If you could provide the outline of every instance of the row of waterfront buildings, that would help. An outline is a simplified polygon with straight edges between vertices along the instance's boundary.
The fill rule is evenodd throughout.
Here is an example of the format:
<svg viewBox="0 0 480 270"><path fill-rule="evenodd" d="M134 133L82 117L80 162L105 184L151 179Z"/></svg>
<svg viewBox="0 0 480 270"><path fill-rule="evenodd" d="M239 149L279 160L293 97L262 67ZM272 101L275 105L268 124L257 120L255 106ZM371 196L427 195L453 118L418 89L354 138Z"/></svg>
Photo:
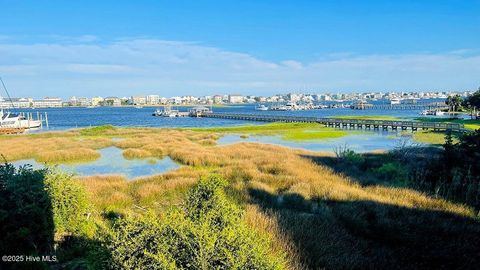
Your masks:
<svg viewBox="0 0 480 270"><path fill-rule="evenodd" d="M72 97L68 100L63 100L57 97L47 97L42 99L24 98L4 98L0 97L0 108L33 108L60 107L76 106L80 107L99 106L129 106L127 105L142 106L177 105L199 105L222 104L261 103L300 102L309 103L313 102L332 101L342 102L345 101L396 99L413 100L419 99L442 98L446 98L451 95L457 95L466 96L472 93L467 91L452 91L448 92L391 92L383 93L379 92L361 93L327 94L298 94L294 93L273 95L268 97L235 94L225 95L202 96L198 97L194 96L177 96L168 98L158 95L154 95L123 97L103 97L97 96L89 98L85 97Z"/></svg>

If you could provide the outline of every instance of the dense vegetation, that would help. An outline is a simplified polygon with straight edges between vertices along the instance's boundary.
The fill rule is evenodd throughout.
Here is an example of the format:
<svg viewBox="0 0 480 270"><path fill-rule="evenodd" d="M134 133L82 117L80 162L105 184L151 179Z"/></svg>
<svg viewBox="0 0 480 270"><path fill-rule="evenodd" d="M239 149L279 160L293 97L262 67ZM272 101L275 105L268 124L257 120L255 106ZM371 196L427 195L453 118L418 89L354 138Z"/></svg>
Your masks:
<svg viewBox="0 0 480 270"><path fill-rule="evenodd" d="M1 229L0 250L2 254L43 256L48 255L52 257L52 262L25 262L25 257L19 262L4 263L6 269L40 269L61 266L68 269L86 268L103 269L285 269L283 259L271 256L269 252L270 240L248 227L243 218L242 210L228 199L223 190L228 183L221 178L214 176L200 180L198 184L189 191L186 201L181 208L174 208L162 217L150 212L140 216L131 216L113 219L112 227L98 227L89 219L91 208L87 201L84 187L69 175L50 169L40 170L33 170L27 167L17 169L9 164L0 165L0 196Z"/></svg>
<svg viewBox="0 0 480 270"><path fill-rule="evenodd" d="M434 160L427 169L426 177L418 179L419 184L423 187L445 198L462 202L480 209L480 129L468 134L464 134L459 137L458 142L454 143L451 133L447 134L443 152L439 158Z"/></svg>
<svg viewBox="0 0 480 270"><path fill-rule="evenodd" d="M456 135L449 133L443 136L443 150L415 145L404 145L386 154L358 154L346 148L337 150L337 157L335 161L327 160L325 164L333 167L338 171L359 178L362 184L371 185L380 183L397 186L414 188L437 196L467 204L480 210L480 129L469 133Z"/></svg>
<svg viewBox="0 0 480 270"><path fill-rule="evenodd" d="M66 236L74 236L85 237L92 234L92 225L88 219L90 207L87 201L84 186L72 180L70 175L47 169L41 170L33 170L26 166L17 169L9 164L0 165L0 222L1 226L0 253L4 255L14 255L51 256L50 260L55 261L52 256L56 256L55 244L60 239ZM47 262L26 262L23 256L23 263L7 263L5 268L19 269L47 268Z"/></svg>
<svg viewBox="0 0 480 270"><path fill-rule="evenodd" d="M471 109L472 108L476 108L477 110L477 112L480 108L480 87L477 91L463 100L462 103L463 106Z"/></svg>
<svg viewBox="0 0 480 270"><path fill-rule="evenodd" d="M2 248L8 250L17 243L30 254L56 254L60 262L43 265L55 269L88 269L179 268L212 268L291 269L442 268L475 268L479 263L480 221L474 204L436 191L439 187L431 187L415 180L425 179L430 167L440 166L445 150L437 148L428 149L404 146L391 153L359 154L344 148L337 150L338 155L253 143L215 146L218 133L183 130L104 127L55 133L0 137L0 149L11 159L38 157L60 150L66 151L65 156L81 147L92 150L113 145L122 149L129 158L153 158L167 156L184 165L177 170L130 181L120 175L76 177L49 170L12 169L8 164L3 166L2 183L9 183L10 187L2 192L2 207L2 231L11 230L9 241L2 240ZM475 162L475 144L465 137L451 142L457 156L470 155ZM39 235L31 236L22 229L21 240L16 241L16 228L28 228L27 232L38 230L47 232L46 247L37 244ZM38 174L36 185L27 184L21 189L29 191L11 197L14 187L33 182L27 178ZM22 215L35 208L41 209L41 215L20 219L7 218ZM454 168L463 176L473 171L459 162ZM20 213L10 206L21 200L20 205L39 205L26 208ZM11 264L1 268L13 268Z"/></svg>
<svg viewBox="0 0 480 270"><path fill-rule="evenodd" d="M203 178L189 193L182 209L171 209L161 220L154 213L149 213L141 218L120 220L115 226L111 244L113 268L118 269L259 269L283 269L282 262L268 255L269 240L248 228L242 218L242 211L227 199L223 191L228 182L218 177Z"/></svg>

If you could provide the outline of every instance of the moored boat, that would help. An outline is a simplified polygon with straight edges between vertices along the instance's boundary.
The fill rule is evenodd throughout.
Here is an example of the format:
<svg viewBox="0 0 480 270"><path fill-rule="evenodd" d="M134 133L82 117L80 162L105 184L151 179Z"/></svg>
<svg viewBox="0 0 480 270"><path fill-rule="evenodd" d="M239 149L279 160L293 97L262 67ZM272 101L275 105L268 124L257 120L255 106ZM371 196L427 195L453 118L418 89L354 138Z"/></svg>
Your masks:
<svg viewBox="0 0 480 270"><path fill-rule="evenodd" d="M262 104L257 106L256 105L255 110L260 111L265 111L269 110L269 107Z"/></svg>
<svg viewBox="0 0 480 270"><path fill-rule="evenodd" d="M2 108L0 111L0 128L11 129L25 129L38 128L42 126L42 122L39 120L34 120L29 117L28 118L21 114L9 112L5 112Z"/></svg>

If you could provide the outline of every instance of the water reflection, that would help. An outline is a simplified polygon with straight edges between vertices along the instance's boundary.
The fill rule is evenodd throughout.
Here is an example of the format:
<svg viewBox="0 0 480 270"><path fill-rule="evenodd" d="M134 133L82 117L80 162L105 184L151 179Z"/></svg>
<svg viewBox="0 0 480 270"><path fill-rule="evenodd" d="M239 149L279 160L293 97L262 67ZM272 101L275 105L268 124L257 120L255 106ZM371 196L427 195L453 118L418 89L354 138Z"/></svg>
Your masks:
<svg viewBox="0 0 480 270"><path fill-rule="evenodd" d="M218 144L229 144L241 142L253 142L273 144L289 147L306 149L312 151L334 151L335 147L347 145L351 149L357 152L368 152L378 150L391 150L398 146L402 140L408 140L412 137L403 135L403 137L400 133L384 132L364 132L352 134L338 138L320 139L316 140L294 141L285 140L280 136L273 136L251 135L247 137L239 135L229 134L222 137L218 140Z"/></svg>
<svg viewBox="0 0 480 270"><path fill-rule="evenodd" d="M116 147L110 147L99 150L101 157L97 160L86 163L64 164L58 164L59 168L69 172L84 176L91 175L112 174L123 175L130 179L143 176L158 174L179 168L180 165L171 160L168 156L162 159L157 159L153 158L147 159L138 159L128 160L123 157L122 150ZM13 162L13 165L18 166L26 164L30 164L35 168L41 168L45 164L39 163L32 159Z"/></svg>

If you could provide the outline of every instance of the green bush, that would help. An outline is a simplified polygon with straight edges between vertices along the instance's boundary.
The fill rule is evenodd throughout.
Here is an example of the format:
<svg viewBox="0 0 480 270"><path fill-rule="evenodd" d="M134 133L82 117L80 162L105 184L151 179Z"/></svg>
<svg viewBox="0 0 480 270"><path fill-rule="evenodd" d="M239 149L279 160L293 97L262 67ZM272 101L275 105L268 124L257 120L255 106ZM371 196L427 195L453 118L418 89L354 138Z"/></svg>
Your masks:
<svg viewBox="0 0 480 270"><path fill-rule="evenodd" d="M17 169L11 164L2 164L0 167L0 250L1 255L15 254L30 255L47 254L51 254L53 249L54 231L54 227L52 215L51 201L44 187L44 178L47 170L33 170L29 167L25 166Z"/></svg>
<svg viewBox="0 0 480 270"><path fill-rule="evenodd" d="M88 220L90 213L90 206L87 199L86 191L83 185L72 179L72 175L61 172L55 169L51 169L46 174L44 184L51 201L53 213L53 217L56 233L66 234L82 234L91 235L93 232L93 224L88 222Z"/></svg>
<svg viewBox="0 0 480 270"><path fill-rule="evenodd" d="M360 154L351 149L346 145L340 145L335 148L334 151L336 155L339 160L351 165L361 165L364 161L364 157Z"/></svg>
<svg viewBox="0 0 480 270"><path fill-rule="evenodd" d="M242 211L227 199L223 190L227 182L217 177L203 178L189 193L182 209L172 209L166 216L160 219L152 212L141 218L127 218L118 222L112 235L110 247L112 254L114 268L119 269L281 269L285 268L282 260L272 257L268 251L269 244L268 240L247 227L242 218Z"/></svg>
<svg viewBox="0 0 480 270"><path fill-rule="evenodd" d="M6 255L56 255L64 261L81 259L79 254L73 251L82 249L81 254L90 254L93 246L86 236L93 233L93 223L89 223L88 216L89 208L85 191L81 184L73 180L71 175L65 174L53 169L34 170L29 166L24 166L17 169L12 164L2 164L0 168L0 253ZM4 269L47 269L49 265L44 262L22 262L24 263L7 264ZM82 245L77 245L81 241L76 240L74 246L65 239L82 239ZM86 246L90 249L81 248Z"/></svg>
<svg viewBox="0 0 480 270"><path fill-rule="evenodd" d="M405 180L407 177L407 173L404 167L398 162L388 162L383 164L378 168L374 169L375 174L380 178L386 180Z"/></svg>

